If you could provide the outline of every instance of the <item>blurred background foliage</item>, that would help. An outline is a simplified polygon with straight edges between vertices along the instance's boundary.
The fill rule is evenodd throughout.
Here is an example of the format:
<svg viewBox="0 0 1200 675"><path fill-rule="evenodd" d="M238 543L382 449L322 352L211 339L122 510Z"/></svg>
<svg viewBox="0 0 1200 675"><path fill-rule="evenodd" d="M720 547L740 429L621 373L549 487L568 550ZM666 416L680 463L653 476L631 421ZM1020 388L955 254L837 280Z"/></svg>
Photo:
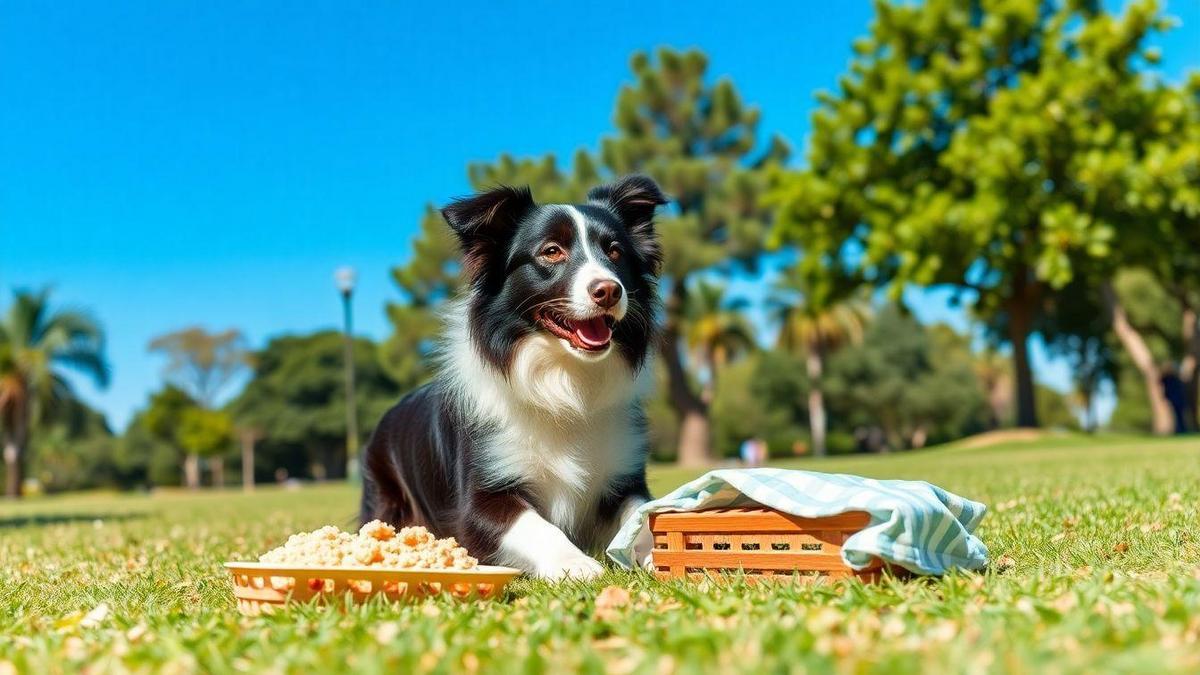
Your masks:
<svg viewBox="0 0 1200 675"><path fill-rule="evenodd" d="M1132 2L1117 14L1090 0L927 0L914 4L879 1L868 33L854 43L848 69L829 91L818 92L811 137L800 151L760 128L761 113L729 79L713 79L703 52L668 49L632 55L629 82L615 93L612 131L569 158L502 156L464 168L473 188L528 184L539 202L577 202L595 184L635 171L653 177L673 199L657 220L664 249L662 333L654 368L657 391L647 403L653 457L695 466L732 457L746 438L762 437L773 454L897 452L1011 426L1095 430L1094 398L1101 387L1114 388L1119 402L1109 428L1158 434L1195 430L1200 329L1200 73L1174 84L1146 74L1160 58L1149 39L1172 24L1153 1ZM168 358L163 385L119 436L70 392L60 371L77 367L103 380L103 334L85 318L60 320L59 337L28 328L52 316L47 292L15 295L0 336L0 407L7 475L27 471L46 490L101 486L199 485L226 482L224 463L242 449L257 480L343 477L347 466L343 335L332 331L278 337L252 351L238 332L184 328L148 346ZM424 208L409 260L391 270L396 299L385 308L394 331L382 342L354 337L355 409L364 437L396 398L431 378L440 310L462 288L456 245L432 202ZM901 300L910 287L947 287L971 311L971 334L916 321ZM1071 366L1073 390L1060 392L1039 383L1027 349L1032 334ZM764 292L739 296L749 279Z"/></svg>

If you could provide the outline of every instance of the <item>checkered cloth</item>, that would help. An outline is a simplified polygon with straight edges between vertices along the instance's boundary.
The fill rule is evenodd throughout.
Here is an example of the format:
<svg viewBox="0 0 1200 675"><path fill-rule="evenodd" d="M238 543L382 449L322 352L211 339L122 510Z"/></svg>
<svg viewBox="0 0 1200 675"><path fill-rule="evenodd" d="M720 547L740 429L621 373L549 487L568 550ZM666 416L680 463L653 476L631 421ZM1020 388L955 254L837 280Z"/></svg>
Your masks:
<svg viewBox="0 0 1200 675"><path fill-rule="evenodd" d="M853 511L865 511L871 515L870 525L847 539L842 546L843 561L854 569L864 568L876 557L919 574L939 575L955 568L980 569L987 564L988 550L972 533L986 512L985 505L961 497L924 481L878 480L849 475L767 468L714 470L659 499L646 503L623 525L606 550L609 558L627 569L635 566L634 544L648 523L649 513L760 504L793 515L810 518L831 516Z"/></svg>

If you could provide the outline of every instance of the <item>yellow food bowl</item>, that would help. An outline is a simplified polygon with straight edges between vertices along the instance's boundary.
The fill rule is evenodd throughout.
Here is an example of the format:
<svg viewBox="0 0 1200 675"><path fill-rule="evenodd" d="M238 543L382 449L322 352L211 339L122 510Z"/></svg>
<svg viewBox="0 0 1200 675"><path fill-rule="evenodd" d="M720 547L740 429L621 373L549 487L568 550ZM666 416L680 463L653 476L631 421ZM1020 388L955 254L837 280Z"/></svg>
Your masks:
<svg viewBox="0 0 1200 675"><path fill-rule="evenodd" d="M348 593L357 603L379 595L393 601L411 600L444 594L456 599L491 598L497 596L506 584L521 573L519 569L497 566L480 566L470 569L391 569L375 567L338 567L292 566L255 562L228 562L224 564L232 576L234 595L241 613L252 616L269 612L290 602L302 602L332 598L339 600Z"/></svg>

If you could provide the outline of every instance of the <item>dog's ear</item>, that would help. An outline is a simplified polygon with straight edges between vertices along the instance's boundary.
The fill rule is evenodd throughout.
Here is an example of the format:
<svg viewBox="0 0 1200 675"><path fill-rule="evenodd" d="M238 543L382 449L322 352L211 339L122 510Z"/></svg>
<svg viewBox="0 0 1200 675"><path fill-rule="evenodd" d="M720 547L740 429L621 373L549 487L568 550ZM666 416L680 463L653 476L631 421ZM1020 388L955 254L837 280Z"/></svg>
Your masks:
<svg viewBox="0 0 1200 675"><path fill-rule="evenodd" d="M488 260L511 237L520 218L535 206L529 187L500 186L469 197L455 199L440 211L458 238L463 252L463 263L470 279L475 280L486 268Z"/></svg>
<svg viewBox="0 0 1200 675"><path fill-rule="evenodd" d="M619 216L625 225L632 241L643 259L647 261L653 275L658 275L662 262L662 252L654 226L653 220L657 206L668 203L668 199L652 179L641 175L628 175L610 184L593 188L588 194L589 201L606 205Z"/></svg>

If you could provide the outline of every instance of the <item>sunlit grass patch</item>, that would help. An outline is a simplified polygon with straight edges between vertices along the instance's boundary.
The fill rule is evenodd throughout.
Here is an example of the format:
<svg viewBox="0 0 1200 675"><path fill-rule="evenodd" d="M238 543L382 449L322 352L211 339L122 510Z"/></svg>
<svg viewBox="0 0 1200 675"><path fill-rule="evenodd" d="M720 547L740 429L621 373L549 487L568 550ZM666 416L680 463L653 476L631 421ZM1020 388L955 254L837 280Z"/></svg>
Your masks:
<svg viewBox="0 0 1200 675"><path fill-rule="evenodd" d="M789 466L928 480L990 505L980 532L996 563L985 573L864 585L854 582L809 586L674 581L663 584L643 574L613 571L595 582L552 585L530 580L515 581L500 601L457 603L438 598L410 605L306 606L272 617L247 618L237 614L221 561L252 558L295 531L351 521L357 491L347 486L323 486L294 491L155 496L85 495L42 499L0 507L0 661L23 672L66 672L91 664L103 670L331 672L335 671L668 672L676 669L727 672L764 672L802 668L848 672L1108 670L1193 671L1200 666L1200 558L1194 485L1200 484L1200 441L1072 440L1068 442L901 454L884 457L790 462ZM695 475L672 468L653 472L654 489L660 494Z"/></svg>

